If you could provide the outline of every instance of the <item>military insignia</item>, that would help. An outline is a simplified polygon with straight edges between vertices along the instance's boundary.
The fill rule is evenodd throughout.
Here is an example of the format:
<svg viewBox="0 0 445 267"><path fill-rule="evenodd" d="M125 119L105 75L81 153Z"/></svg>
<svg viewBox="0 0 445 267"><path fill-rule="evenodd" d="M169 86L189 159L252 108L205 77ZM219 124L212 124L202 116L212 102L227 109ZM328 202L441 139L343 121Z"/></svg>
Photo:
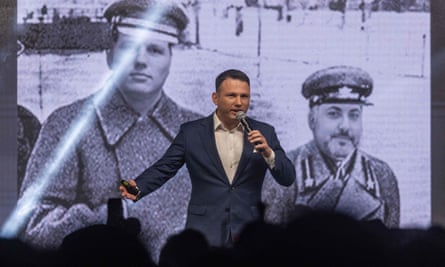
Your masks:
<svg viewBox="0 0 445 267"><path fill-rule="evenodd" d="M338 94L337 94L339 98L348 98L352 93L352 89L345 86L342 87L338 89Z"/></svg>
<svg viewBox="0 0 445 267"><path fill-rule="evenodd" d="M369 161L364 158L363 155L361 159L365 177L366 189L370 192L375 193L376 189L375 179Z"/></svg>
<svg viewBox="0 0 445 267"><path fill-rule="evenodd" d="M366 186L367 190L373 192L375 189L375 185L374 181L370 180L369 179L366 183Z"/></svg>
<svg viewBox="0 0 445 267"><path fill-rule="evenodd" d="M338 88L338 92L337 92L335 97L338 99L357 99L359 98L359 94L357 92L353 92L353 89L345 86Z"/></svg>
<svg viewBox="0 0 445 267"><path fill-rule="evenodd" d="M306 188L311 188L315 186L315 179L311 178L313 177L309 177L304 180L304 184Z"/></svg>
<svg viewBox="0 0 445 267"><path fill-rule="evenodd" d="M303 174L303 179L304 187L307 188L311 188L315 187L315 179L313 178L312 171L312 167L311 159L309 158L305 159L303 159L301 163Z"/></svg>
<svg viewBox="0 0 445 267"><path fill-rule="evenodd" d="M318 103L320 101L321 97L319 95L315 95L311 97L310 101L313 103Z"/></svg>

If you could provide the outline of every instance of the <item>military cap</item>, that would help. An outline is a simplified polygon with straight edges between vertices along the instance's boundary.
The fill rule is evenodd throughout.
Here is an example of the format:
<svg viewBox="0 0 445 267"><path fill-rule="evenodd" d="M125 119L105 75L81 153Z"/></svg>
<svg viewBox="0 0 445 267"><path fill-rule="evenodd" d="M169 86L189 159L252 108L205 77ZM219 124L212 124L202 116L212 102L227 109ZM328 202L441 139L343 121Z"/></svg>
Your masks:
<svg viewBox="0 0 445 267"><path fill-rule="evenodd" d="M105 9L104 16L108 22L117 28L118 32L131 35L140 36L148 31L151 37L163 40L172 43L178 43L182 32L188 24L189 20L186 14L180 5L178 5L171 1L161 0L119 0L112 3Z"/></svg>
<svg viewBox="0 0 445 267"><path fill-rule="evenodd" d="M367 97L372 93L373 85L372 77L367 72L360 68L351 66L333 66L319 70L309 76L304 82L302 86L302 93L305 98L309 100L309 105L312 106L324 103L359 103L368 105L372 105L367 101Z"/></svg>

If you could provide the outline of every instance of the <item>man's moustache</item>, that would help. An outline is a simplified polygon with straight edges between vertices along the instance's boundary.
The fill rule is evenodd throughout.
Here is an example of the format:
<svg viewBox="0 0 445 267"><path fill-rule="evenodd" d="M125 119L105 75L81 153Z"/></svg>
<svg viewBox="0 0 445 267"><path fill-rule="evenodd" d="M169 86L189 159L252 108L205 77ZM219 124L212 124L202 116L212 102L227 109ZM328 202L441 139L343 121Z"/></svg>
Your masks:
<svg viewBox="0 0 445 267"><path fill-rule="evenodd" d="M352 141L355 139L351 136L347 134L335 134L330 136L332 137L330 138L343 138L350 139Z"/></svg>

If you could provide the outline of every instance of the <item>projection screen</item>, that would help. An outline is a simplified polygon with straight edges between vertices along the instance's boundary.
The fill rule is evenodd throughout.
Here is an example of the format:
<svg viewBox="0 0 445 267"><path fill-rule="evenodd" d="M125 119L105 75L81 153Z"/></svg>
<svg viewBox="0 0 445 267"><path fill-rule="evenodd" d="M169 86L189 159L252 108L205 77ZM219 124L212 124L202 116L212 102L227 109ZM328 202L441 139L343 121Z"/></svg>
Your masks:
<svg viewBox="0 0 445 267"><path fill-rule="evenodd" d="M374 82L374 90L369 99L374 104L363 109L363 133L360 143L361 149L387 163L396 174L400 195L400 227L425 227L431 223L431 113L430 4L428 0L406 1L367 1L353 0L347 1L345 10L336 10L337 1L320 0L256 1L214 0L178 1L188 13L190 22L186 30L185 42L173 47L170 71L164 86L165 93L178 105L205 116L210 115L215 108L211 100L216 75L224 70L233 68L245 71L251 79L252 99L248 116L270 123L275 127L283 147L289 152L312 139L312 133L308 126L307 117L309 109L307 100L301 95L301 86L306 77L317 70L334 65L350 65L359 67L370 73ZM99 91L110 77L106 59L106 48L85 29L80 30L85 39L79 40L64 39L76 28L70 25L51 33L51 24L106 24L102 14L110 1L100 0L73 1L69 0L17 0L17 29L21 43L17 58L17 104L27 109L43 125L52 112ZM21 181L19 176L14 196L18 195ZM96 179L106 179L98 172Z"/></svg>

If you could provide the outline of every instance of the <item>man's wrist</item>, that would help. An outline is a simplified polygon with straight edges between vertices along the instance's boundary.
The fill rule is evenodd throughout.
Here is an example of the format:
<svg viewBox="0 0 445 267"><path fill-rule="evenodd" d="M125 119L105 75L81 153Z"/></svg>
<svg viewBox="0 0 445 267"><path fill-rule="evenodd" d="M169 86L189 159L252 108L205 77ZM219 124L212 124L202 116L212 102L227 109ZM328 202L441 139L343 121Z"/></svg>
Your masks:
<svg viewBox="0 0 445 267"><path fill-rule="evenodd" d="M137 185L136 184L135 188L137 191L136 196L135 194L136 198L134 201L135 202L137 202L141 197L141 192Z"/></svg>
<svg viewBox="0 0 445 267"><path fill-rule="evenodd" d="M275 154L273 150L271 148L271 152L269 156L267 157L263 155L263 157L265 160L270 169L273 169L275 166Z"/></svg>

